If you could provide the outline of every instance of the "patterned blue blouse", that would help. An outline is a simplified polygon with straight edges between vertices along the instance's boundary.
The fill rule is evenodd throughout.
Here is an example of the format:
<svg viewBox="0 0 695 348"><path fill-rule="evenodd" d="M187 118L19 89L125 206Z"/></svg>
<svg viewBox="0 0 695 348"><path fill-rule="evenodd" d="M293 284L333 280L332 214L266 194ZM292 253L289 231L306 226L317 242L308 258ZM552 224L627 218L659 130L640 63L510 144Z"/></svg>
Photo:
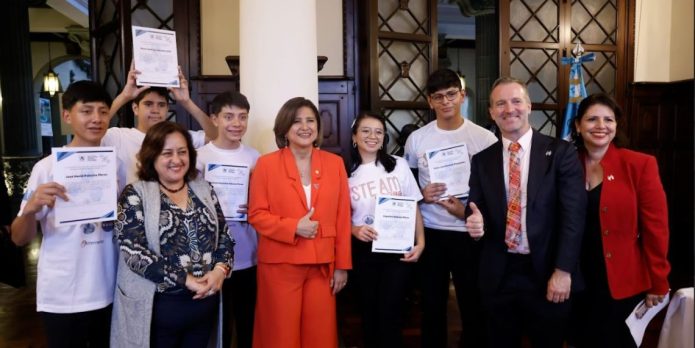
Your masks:
<svg viewBox="0 0 695 348"><path fill-rule="evenodd" d="M187 272L199 278L214 268L215 264L219 262L232 266L234 241L230 237L226 223L216 195L213 191L211 196L217 211L212 213L199 199L189 187L188 192L188 206L186 210L181 209L161 191L160 234L160 256L149 249L145 231L144 212L140 197L132 186L128 184L123 191L119 200L116 226L122 257L130 269L156 284L158 292L175 292L186 289L185 284ZM216 231L213 213L217 213L220 235L215 246Z"/></svg>

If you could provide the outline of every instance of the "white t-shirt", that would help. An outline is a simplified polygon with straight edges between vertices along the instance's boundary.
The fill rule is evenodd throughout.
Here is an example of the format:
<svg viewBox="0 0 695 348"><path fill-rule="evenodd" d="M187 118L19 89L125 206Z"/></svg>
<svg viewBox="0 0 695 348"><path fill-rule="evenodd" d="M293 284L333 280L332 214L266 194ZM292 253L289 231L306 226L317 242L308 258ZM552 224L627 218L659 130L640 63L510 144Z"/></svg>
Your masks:
<svg viewBox="0 0 695 348"><path fill-rule="evenodd" d="M410 170L406 161L400 157L394 156L397 161L395 168L391 173L387 173L382 164L369 163L360 165L351 175L348 182L350 191L352 214L352 225L372 225L374 221L374 214L377 195L386 195L405 196L414 198L419 201L422 197L420 190Z"/></svg>
<svg viewBox="0 0 695 348"><path fill-rule="evenodd" d="M117 243L113 235L114 221L57 227L54 226L54 210L45 206L35 216L41 227L42 241L39 253L36 291L37 295L37 311L53 313L74 313L101 309L112 303L115 286L115 279L117 264ZM20 216L29 198L39 185L53 181L52 168L54 154L40 161L33 167L21 205L18 216Z"/></svg>
<svg viewBox="0 0 695 348"><path fill-rule="evenodd" d="M139 152L146 134L136 128L130 128L110 127L100 142L102 146L115 146L117 157L126 167L125 172L126 174L125 183L129 184L138 180L137 174L138 164L136 157L137 153ZM199 148L205 145L205 133L201 130L195 131L189 130L195 148Z"/></svg>
<svg viewBox="0 0 695 348"><path fill-rule="evenodd" d="M242 144L236 149L221 149L211 142L198 149L196 167L200 173L204 176L204 169L208 163L216 163L239 164L248 165L252 171L259 156L258 151ZM257 249L258 239L256 231L248 222L227 220L227 223L232 237L235 241L234 252L234 266L233 270L239 270L251 267L257 265Z"/></svg>
<svg viewBox="0 0 695 348"><path fill-rule="evenodd" d="M469 158L498 141L493 133L467 119L461 126L454 130L443 130L437 127L435 120L412 133L406 141L404 156L410 167L418 169L418 177L419 185L423 188L430 183L430 177L428 165L425 153L430 150L453 144L465 143L467 147ZM465 231L465 221L457 218L447 212L445 208L435 203L426 203L422 202L420 207L425 227L436 229L458 231ZM460 175L470 176L470 172ZM464 194L467 198L468 191Z"/></svg>

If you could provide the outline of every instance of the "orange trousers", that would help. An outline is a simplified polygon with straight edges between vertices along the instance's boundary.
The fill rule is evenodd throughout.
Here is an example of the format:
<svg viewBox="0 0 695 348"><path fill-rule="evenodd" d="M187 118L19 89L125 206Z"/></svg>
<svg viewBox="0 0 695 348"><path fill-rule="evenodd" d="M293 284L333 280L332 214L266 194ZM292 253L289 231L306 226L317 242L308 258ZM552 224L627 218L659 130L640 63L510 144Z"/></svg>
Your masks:
<svg viewBox="0 0 695 348"><path fill-rule="evenodd" d="M335 298L329 285L333 275L328 276L329 268L327 264L311 265L277 264L259 263L257 268L258 290L254 327L253 348L276 348L280 347L289 348L329 348L338 346Z"/></svg>

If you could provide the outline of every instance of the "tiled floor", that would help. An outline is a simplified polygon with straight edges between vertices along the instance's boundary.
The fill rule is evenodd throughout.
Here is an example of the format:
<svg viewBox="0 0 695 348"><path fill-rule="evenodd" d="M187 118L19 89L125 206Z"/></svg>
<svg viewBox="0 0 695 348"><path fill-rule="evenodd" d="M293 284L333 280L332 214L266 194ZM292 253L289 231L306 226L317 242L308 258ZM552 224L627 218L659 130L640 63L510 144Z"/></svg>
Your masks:
<svg viewBox="0 0 695 348"><path fill-rule="evenodd" d="M46 347L45 339L43 335L41 323L35 309L36 264L39 245L36 241L26 248L27 255L27 286L20 289L15 289L0 283L0 348L33 348ZM345 292L340 295L338 302L338 310L341 347L359 347L361 343L360 320L355 297L351 289L347 288ZM405 321L404 334L404 348L420 347L420 314L415 295L408 302L407 317ZM457 347L457 341L461 328L452 288L450 292L449 311L449 347ZM642 347L647 348L656 347L660 324L666 311L662 311L648 329ZM691 276L687 276L678 283L691 284Z"/></svg>

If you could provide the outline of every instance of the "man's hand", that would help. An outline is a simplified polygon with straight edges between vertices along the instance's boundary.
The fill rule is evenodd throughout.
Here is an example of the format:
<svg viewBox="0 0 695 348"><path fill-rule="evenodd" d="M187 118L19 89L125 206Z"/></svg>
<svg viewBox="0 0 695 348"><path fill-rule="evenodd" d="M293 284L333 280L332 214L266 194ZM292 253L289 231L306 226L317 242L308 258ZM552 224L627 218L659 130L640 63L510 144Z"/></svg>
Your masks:
<svg viewBox="0 0 695 348"><path fill-rule="evenodd" d="M130 69L127 76L126 83L123 90L120 94L128 101L135 99L140 93L149 88L149 86L143 86L137 87L137 77L141 72L135 69L133 61L131 62Z"/></svg>
<svg viewBox="0 0 695 348"><path fill-rule="evenodd" d="M476 240L480 239L484 234L484 226L483 217L480 211L474 202L469 202L469 206L473 213L466 219L466 227L468 232L470 236Z"/></svg>
<svg viewBox="0 0 695 348"><path fill-rule="evenodd" d="M190 101L190 94L188 86L188 82L183 74L181 67L178 67L180 84L178 88L169 88L169 90L174 100L175 100L179 103L184 104Z"/></svg>
<svg viewBox="0 0 695 348"><path fill-rule="evenodd" d="M236 212L240 214L246 215L248 212L248 204L243 204L239 205L237 210Z"/></svg>
<svg viewBox="0 0 695 348"><path fill-rule="evenodd" d="M462 220L465 216L465 207L457 197L450 196L442 200L437 200L436 203L445 208L449 214L453 215Z"/></svg>
<svg viewBox="0 0 695 348"><path fill-rule="evenodd" d="M431 183L426 185L422 190L423 199L425 203L433 203L437 202L446 191L446 184L442 183Z"/></svg>
<svg viewBox="0 0 695 348"><path fill-rule="evenodd" d="M569 299L570 295L571 287L571 274L567 272L563 271L556 268L548 282L547 293L546 297L548 301L555 303L561 303Z"/></svg>
<svg viewBox="0 0 695 348"><path fill-rule="evenodd" d="M41 210L45 206L53 208L57 197L59 197L65 201L68 201L68 198L65 187L55 182L49 182L38 186L36 190L29 199L22 212L22 214L35 214Z"/></svg>

